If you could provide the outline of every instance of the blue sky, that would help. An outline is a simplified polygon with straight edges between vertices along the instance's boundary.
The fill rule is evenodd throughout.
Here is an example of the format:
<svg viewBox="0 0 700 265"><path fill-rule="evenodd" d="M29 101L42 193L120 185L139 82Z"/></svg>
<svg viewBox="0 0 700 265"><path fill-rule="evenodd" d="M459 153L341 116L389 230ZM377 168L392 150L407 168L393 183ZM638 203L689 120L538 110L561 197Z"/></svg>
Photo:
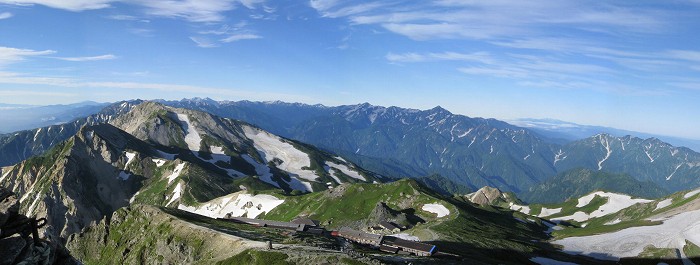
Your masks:
<svg viewBox="0 0 700 265"><path fill-rule="evenodd" d="M91 100L104 102L131 99L209 97L222 100L278 100L330 105L369 103L425 109L439 105L457 114L504 119L524 117L553 118L585 124L602 125L653 133L700 139L700 5L698 0L641 1L521 0L351 1L323 0L300 1L227 0L0 0L0 103L55 104Z"/></svg>

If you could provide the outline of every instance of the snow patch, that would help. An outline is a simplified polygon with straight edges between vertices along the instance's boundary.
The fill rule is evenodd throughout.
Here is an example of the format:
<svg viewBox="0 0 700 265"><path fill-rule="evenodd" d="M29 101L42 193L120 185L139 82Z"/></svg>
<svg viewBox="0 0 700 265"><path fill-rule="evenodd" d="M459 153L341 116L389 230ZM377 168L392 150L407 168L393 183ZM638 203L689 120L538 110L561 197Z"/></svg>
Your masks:
<svg viewBox="0 0 700 265"><path fill-rule="evenodd" d="M254 166L259 179L263 181L276 187L280 188L280 186L277 182L272 179L273 174L271 172L269 167L265 165L257 163L253 158L246 154L242 156L248 163ZM293 176L290 181L282 180L286 183L293 189L302 191L309 192L313 191L310 182L303 182Z"/></svg>
<svg viewBox="0 0 700 265"><path fill-rule="evenodd" d="M600 136L599 134L599 138L601 142L601 144L606 150L606 155L602 160L598 162L598 165L599 169L597 170L602 170L602 165L610 156L612 152L610 145L607 138L603 137L605 136L601 134Z"/></svg>
<svg viewBox="0 0 700 265"><path fill-rule="evenodd" d="M337 182L335 183L342 184L342 181L334 174L336 174L336 170L331 168L327 166L324 166L325 171L328 172L331 177L332 178Z"/></svg>
<svg viewBox="0 0 700 265"><path fill-rule="evenodd" d="M674 170L667 178L666 176L666 180L670 180L671 178L683 164L679 164Z"/></svg>
<svg viewBox="0 0 700 265"><path fill-rule="evenodd" d="M579 198L578 203L575 207L583 207L587 205L597 196L609 199L607 202L589 214L579 211L571 215L562 217L553 218L553 220L574 220L580 222L586 221L592 218L600 217L614 213L638 203L645 203L652 202L652 200L642 199L633 199L628 195L598 191Z"/></svg>
<svg viewBox="0 0 700 265"><path fill-rule="evenodd" d="M339 170L344 174L348 176L359 180L366 181L368 180L363 176L359 174L359 172L352 170L348 167L346 165L338 164L328 161L326 161L326 165Z"/></svg>
<svg viewBox="0 0 700 265"><path fill-rule="evenodd" d="M543 207L541 210L540 215L539 213L538 217L544 217L556 214L561 212L562 208L555 208L551 209Z"/></svg>
<svg viewBox="0 0 700 265"><path fill-rule="evenodd" d="M445 206L441 204L434 203L432 204L426 204L422 206L422 210L433 213L437 214L438 218L446 216L450 214L450 212Z"/></svg>
<svg viewBox="0 0 700 265"><path fill-rule="evenodd" d="M529 206L523 206L512 203L510 203L509 208L512 210L521 212L525 214L529 214L530 213L530 209Z"/></svg>
<svg viewBox="0 0 700 265"><path fill-rule="evenodd" d="M696 189L696 190L689 192L684 195L684 199L685 197L686 199L695 195L699 193L700 193L700 189Z"/></svg>
<svg viewBox="0 0 700 265"><path fill-rule="evenodd" d="M305 153L297 149L292 145L284 141L280 138L263 131L247 126L243 126L243 130L246 136L253 141L254 145L259 152L262 158L267 162L271 161L275 158L282 160L283 162L277 167L289 173L291 177L296 177L312 181L316 180L318 177L313 171L301 169L310 167L311 162L309 156Z"/></svg>
<svg viewBox="0 0 700 265"><path fill-rule="evenodd" d="M213 218L224 218L229 212L234 217L240 217L245 216L248 218L255 218L260 214L269 212L284 202L284 201L274 196L265 194L252 195L245 193L237 193L232 195L228 195L224 197L215 199L202 205L197 207L191 206L186 206L181 204L177 207L179 209Z"/></svg>
<svg viewBox="0 0 700 265"><path fill-rule="evenodd" d="M670 198L664 200L659 202L654 210L655 211L666 207L672 204L672 199Z"/></svg>
<svg viewBox="0 0 700 265"><path fill-rule="evenodd" d="M567 156L564 156L564 152L560 149L558 153L556 154L555 155L553 164L556 165L557 162L563 160L567 158Z"/></svg>
<svg viewBox="0 0 700 265"><path fill-rule="evenodd" d="M167 175L168 180L168 184L169 184L178 177L183 169L184 169L185 163L181 163L176 166L172 174L168 176Z"/></svg>
<svg viewBox="0 0 700 265"><path fill-rule="evenodd" d="M132 162L136 155L136 153L128 152L126 152L125 155L127 157L127 161L124 166L124 169L126 169L131 162Z"/></svg>
<svg viewBox="0 0 700 265"><path fill-rule="evenodd" d="M163 159L153 158L155 159L150 159L157 165L155 166L160 167L164 165L167 161Z"/></svg>
<svg viewBox="0 0 700 265"><path fill-rule="evenodd" d="M38 192L35 198L28 209L26 213L27 215L31 215L32 214L34 209L39 201L39 200L42 196L42 194Z"/></svg>
<svg viewBox="0 0 700 265"><path fill-rule="evenodd" d="M614 220L609 222L607 222L603 225L612 225L620 223L622 220L618 218Z"/></svg>
<svg viewBox="0 0 700 265"><path fill-rule="evenodd" d="M615 232L597 235L578 237L571 237L555 241L552 243L564 246L564 251L572 253L579 253L603 259L613 260L617 260L622 257L634 257L640 254L646 246L651 245L657 248L669 248L682 249L685 244L685 239L697 245L700 245L700 210L695 210L678 214L663 220L663 223L659 225L634 227L628 228Z"/></svg>
<svg viewBox="0 0 700 265"><path fill-rule="evenodd" d="M192 124L187 114L182 114L178 113L177 116L184 128L183 128L186 134L184 139L189 149L194 152L199 152L201 145L201 141L202 139L199 133Z"/></svg>
<svg viewBox="0 0 700 265"><path fill-rule="evenodd" d="M417 237L412 235L410 235L406 233L401 233L397 234L388 235L391 236L402 239L412 241L419 241L421 240Z"/></svg>
<svg viewBox="0 0 700 265"><path fill-rule="evenodd" d="M133 203L137 195L139 195L140 191L138 191L130 198L129 202L130 204Z"/></svg>
<svg viewBox="0 0 700 265"><path fill-rule="evenodd" d="M179 182L173 191L173 195L169 201L166 205L166 206L170 204L176 200L176 199L180 198L182 190L182 186Z"/></svg>

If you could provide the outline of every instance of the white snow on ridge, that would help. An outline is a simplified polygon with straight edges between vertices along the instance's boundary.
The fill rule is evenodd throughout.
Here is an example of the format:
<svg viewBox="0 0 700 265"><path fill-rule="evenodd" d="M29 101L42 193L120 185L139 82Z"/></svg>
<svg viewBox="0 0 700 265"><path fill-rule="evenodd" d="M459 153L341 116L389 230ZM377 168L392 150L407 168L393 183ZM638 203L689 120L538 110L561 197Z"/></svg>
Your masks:
<svg viewBox="0 0 700 265"><path fill-rule="evenodd" d="M600 136L599 134L599 138L601 142L601 144L606 150L606 156L600 161L598 163L599 170L602 170L602 165L610 156L612 152L610 145L607 138L606 138L601 134Z"/></svg>
<svg viewBox="0 0 700 265"><path fill-rule="evenodd" d="M339 170L344 174L348 176L359 180L366 181L367 181L365 177L361 175L356 171L351 169L345 165L337 164L326 160L326 164L331 167Z"/></svg>
<svg viewBox="0 0 700 265"><path fill-rule="evenodd" d="M197 207L187 206L181 204L177 207L179 209L213 218L220 218L224 217L229 213L235 217L240 217L245 216L249 218L255 218L260 214L269 212L284 202L284 201L274 196L265 194L259 194L254 196L246 193L237 193L230 195L215 199Z"/></svg>
<svg viewBox="0 0 700 265"><path fill-rule="evenodd" d="M433 213L437 214L438 218L446 216L450 214L450 211L444 205L435 203L431 203L433 204L426 204L422 206L422 210Z"/></svg>
<svg viewBox="0 0 700 265"><path fill-rule="evenodd" d="M311 162L309 156L305 153L297 149L292 145L283 141L279 137L249 126L243 126L243 130L247 138L253 140L254 146L259 150L266 163L276 158L277 158L283 161L278 167L280 169L288 172L292 177L296 177L312 181L316 180L318 177L313 171L301 169L304 167L310 167Z"/></svg>
<svg viewBox="0 0 700 265"><path fill-rule="evenodd" d="M556 214L561 212L562 208L555 208L551 209L543 207L542 207L539 215L537 216L540 217L544 217Z"/></svg>
<svg viewBox="0 0 700 265"><path fill-rule="evenodd" d="M554 218L551 220L574 220L580 222L588 220L592 218L600 217L614 213L638 203L645 203L652 202L652 200L642 199L633 199L628 195L606 192L598 191L579 198L578 203L575 207L583 207L587 205L597 196L603 197L608 199L607 202L589 214L580 211L576 212L572 215Z"/></svg>
<svg viewBox="0 0 700 265"><path fill-rule="evenodd" d="M655 211L659 209L665 208L666 207L672 204L672 199L670 198L664 200L659 202L654 210Z"/></svg>
<svg viewBox="0 0 700 265"><path fill-rule="evenodd" d="M177 117L185 128L184 129L186 133L185 137L185 141L189 149L194 152L199 152L201 145L201 136L195 128L191 123L187 114L183 114L177 113Z"/></svg>
<svg viewBox="0 0 700 265"><path fill-rule="evenodd" d="M168 180L168 184L169 184L178 177L183 169L184 169L185 163L181 163L176 166L171 175L167 176Z"/></svg>
<svg viewBox="0 0 700 265"><path fill-rule="evenodd" d="M661 225L633 227L610 233L590 236L563 238L552 243L564 246L564 251L574 253L579 253L603 259L617 260L622 257L633 257L639 255L647 245L652 245L657 248L669 248L682 249L685 244L685 239L697 245L700 245L700 210L695 210L678 214L664 220Z"/></svg>

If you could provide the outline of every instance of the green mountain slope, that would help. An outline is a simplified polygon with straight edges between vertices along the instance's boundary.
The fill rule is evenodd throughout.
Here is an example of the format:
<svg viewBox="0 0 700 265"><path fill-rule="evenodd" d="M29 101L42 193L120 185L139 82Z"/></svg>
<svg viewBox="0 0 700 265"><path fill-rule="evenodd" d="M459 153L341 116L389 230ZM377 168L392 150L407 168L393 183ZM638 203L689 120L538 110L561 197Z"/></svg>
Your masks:
<svg viewBox="0 0 700 265"><path fill-rule="evenodd" d="M532 187L526 192L519 194L518 197L530 203L542 203L546 204L559 203L572 198L577 198L597 190L622 193L645 198L657 198L669 193L653 182L642 182L626 174L616 174L581 168L566 171L546 180L542 183Z"/></svg>

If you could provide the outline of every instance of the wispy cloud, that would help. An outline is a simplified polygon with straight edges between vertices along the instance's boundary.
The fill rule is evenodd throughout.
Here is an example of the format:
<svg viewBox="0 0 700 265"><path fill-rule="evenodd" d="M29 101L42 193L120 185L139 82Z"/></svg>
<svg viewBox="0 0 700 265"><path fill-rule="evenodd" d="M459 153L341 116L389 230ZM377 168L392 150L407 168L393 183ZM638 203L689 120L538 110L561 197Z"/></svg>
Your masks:
<svg viewBox="0 0 700 265"><path fill-rule="evenodd" d="M67 61L78 62L93 61L108 60L112 60L117 58L117 56L110 54L106 54L104 55L95 56L81 57L53 57L56 59Z"/></svg>
<svg viewBox="0 0 700 265"><path fill-rule="evenodd" d="M144 8L146 13L150 15L157 16L183 19L194 22L219 22L225 19L224 13L241 6L251 9L255 9L265 1L263 0L63 0L59 1L51 0L0 0L0 3L16 5L42 5L54 8L77 12L88 10L102 9L110 7L112 3L120 2L140 6ZM129 19L129 16L113 16L112 19Z"/></svg>
<svg viewBox="0 0 700 265"><path fill-rule="evenodd" d="M0 13L0 20L5 19L11 18L13 15L12 13L8 12L4 12Z"/></svg>
<svg viewBox="0 0 700 265"><path fill-rule="evenodd" d="M259 39L263 37L255 34L233 34L235 35L231 35L223 39L221 39L222 42L227 43L234 42L242 40L246 40Z"/></svg>
<svg viewBox="0 0 700 265"><path fill-rule="evenodd" d="M468 54L464 53L450 52L443 52L441 53L425 53L427 54L409 53L398 54L392 53L388 53L385 57L389 62L404 63L426 62L430 61L468 61L486 63L493 63L494 61L491 57L489 53L485 52L477 52Z"/></svg>
<svg viewBox="0 0 700 265"><path fill-rule="evenodd" d="M9 47L0 47L0 67L5 65L22 61L29 57L48 55L56 53L55 51L51 50L47 50L39 51L28 49L21 49Z"/></svg>
<svg viewBox="0 0 700 265"><path fill-rule="evenodd" d="M220 46L218 44L218 43L213 41L208 38L205 37L191 36L190 39L191 40L199 47L204 48L212 48Z"/></svg>
<svg viewBox="0 0 700 265"><path fill-rule="evenodd" d="M36 4L43 5L54 8L68 10L77 12L87 10L101 9L109 7L111 2L116 2L113 0L63 0L59 1L49 0L0 0L0 3L18 5L34 5Z"/></svg>

